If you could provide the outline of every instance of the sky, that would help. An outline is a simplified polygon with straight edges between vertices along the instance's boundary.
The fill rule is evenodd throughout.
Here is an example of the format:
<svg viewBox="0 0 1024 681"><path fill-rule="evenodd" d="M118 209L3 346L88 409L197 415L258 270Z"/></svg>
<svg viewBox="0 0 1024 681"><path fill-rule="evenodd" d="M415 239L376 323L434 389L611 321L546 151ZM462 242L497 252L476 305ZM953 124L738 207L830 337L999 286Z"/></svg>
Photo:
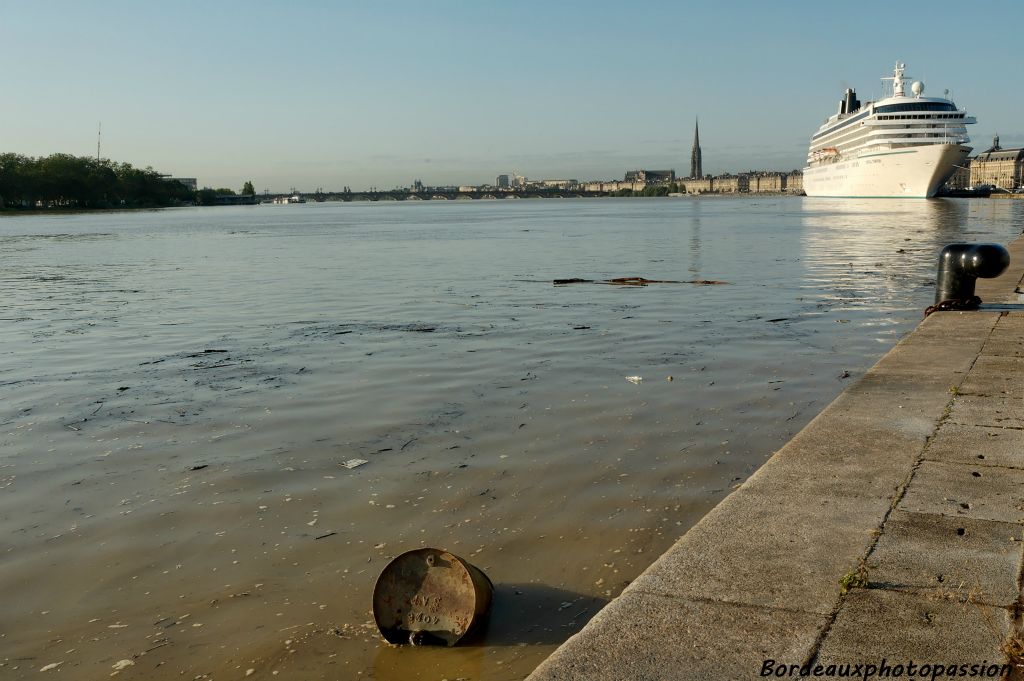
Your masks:
<svg viewBox="0 0 1024 681"><path fill-rule="evenodd" d="M535 179L621 179L626 170L671 168L688 175L694 122L699 116L704 172L802 168L810 135L835 109L845 87L855 87L861 100L877 99L896 59L906 62L908 75L926 82L926 95L942 96L944 90L979 120L970 130L976 149L986 149L997 132L1004 147L1024 145L1024 69L1019 58L1024 2L993 0L977 11L959 0L836 3L791 1L660 2L437 0L412 2L319 0L231 1L0 0L0 153L96 155L97 125L102 122L102 157L197 180L201 186L236 188L251 179L258 191L394 188L420 179L427 185L494 183L496 175L516 173Z"/></svg>

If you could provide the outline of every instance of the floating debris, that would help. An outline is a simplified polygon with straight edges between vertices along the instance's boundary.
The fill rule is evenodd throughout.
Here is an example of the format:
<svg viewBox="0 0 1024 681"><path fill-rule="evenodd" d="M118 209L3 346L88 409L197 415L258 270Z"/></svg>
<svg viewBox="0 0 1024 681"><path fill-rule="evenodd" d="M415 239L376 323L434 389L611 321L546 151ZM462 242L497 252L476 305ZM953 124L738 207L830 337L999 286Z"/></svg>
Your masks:
<svg viewBox="0 0 1024 681"><path fill-rule="evenodd" d="M715 285L726 285L728 282L716 280L706 280L702 279L692 280L652 280L641 277L621 277L605 280L597 280L577 278L558 279L554 279L552 283L557 286L585 283L626 286L646 286L652 284L688 284L704 286Z"/></svg>
<svg viewBox="0 0 1024 681"><path fill-rule="evenodd" d="M625 379L630 382L634 384L638 384L642 382L643 378L640 376L626 376Z"/></svg>
<svg viewBox="0 0 1024 681"><path fill-rule="evenodd" d="M354 458L341 463L342 466L348 469L353 469L368 463L368 461L363 459Z"/></svg>

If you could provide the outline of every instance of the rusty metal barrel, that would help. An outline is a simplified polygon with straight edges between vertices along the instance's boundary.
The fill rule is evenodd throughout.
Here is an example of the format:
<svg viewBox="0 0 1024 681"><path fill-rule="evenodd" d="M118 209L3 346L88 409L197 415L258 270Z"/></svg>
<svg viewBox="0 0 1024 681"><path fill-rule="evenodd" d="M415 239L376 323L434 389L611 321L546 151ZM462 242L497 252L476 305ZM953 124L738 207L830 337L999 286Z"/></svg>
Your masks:
<svg viewBox="0 0 1024 681"><path fill-rule="evenodd" d="M453 646L468 635L486 619L491 605L493 586L489 578L480 570L460 557L442 549L422 548L403 553L391 561L378 577L373 594L373 611L377 626L384 639L393 644L431 644Z"/></svg>

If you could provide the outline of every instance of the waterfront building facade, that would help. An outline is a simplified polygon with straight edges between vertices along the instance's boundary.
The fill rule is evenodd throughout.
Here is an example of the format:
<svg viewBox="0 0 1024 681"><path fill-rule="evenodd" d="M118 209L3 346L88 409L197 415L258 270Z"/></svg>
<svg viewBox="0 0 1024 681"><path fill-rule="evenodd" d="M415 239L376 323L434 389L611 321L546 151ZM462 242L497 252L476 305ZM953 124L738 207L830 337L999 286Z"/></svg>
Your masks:
<svg viewBox="0 0 1024 681"><path fill-rule="evenodd" d="M999 137L996 136L990 149L980 153L970 161L970 185L976 187L980 185L990 185L1008 191L1014 191L1024 186L1022 179L1024 172L1024 148L1004 149L999 145Z"/></svg>
<svg viewBox="0 0 1024 681"><path fill-rule="evenodd" d="M724 176L712 178L713 191L717 193L734 193L746 191L748 177L742 176L722 175Z"/></svg>
<svg viewBox="0 0 1024 681"><path fill-rule="evenodd" d="M748 176L748 191L756 193L759 192L782 192L786 190L787 186L787 175L779 173L756 173Z"/></svg>
<svg viewBox="0 0 1024 681"><path fill-rule="evenodd" d="M793 171L786 176L786 191L796 194L803 194L803 173L799 171Z"/></svg>
<svg viewBox="0 0 1024 681"><path fill-rule="evenodd" d="M511 186L509 175L505 174L497 175L495 186L500 189L509 189Z"/></svg>
<svg viewBox="0 0 1024 681"><path fill-rule="evenodd" d="M680 191L689 194L710 193L714 191L714 182L713 178L692 178L680 183Z"/></svg>

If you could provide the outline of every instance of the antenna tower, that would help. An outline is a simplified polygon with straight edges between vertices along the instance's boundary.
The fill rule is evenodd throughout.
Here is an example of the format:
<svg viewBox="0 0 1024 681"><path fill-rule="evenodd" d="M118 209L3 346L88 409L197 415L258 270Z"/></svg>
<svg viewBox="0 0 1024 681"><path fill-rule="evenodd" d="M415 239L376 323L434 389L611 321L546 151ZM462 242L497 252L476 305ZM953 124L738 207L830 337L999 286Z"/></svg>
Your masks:
<svg viewBox="0 0 1024 681"><path fill-rule="evenodd" d="M101 132L102 126L101 121L98 125L97 144L97 162L100 162L101 136Z"/></svg>

